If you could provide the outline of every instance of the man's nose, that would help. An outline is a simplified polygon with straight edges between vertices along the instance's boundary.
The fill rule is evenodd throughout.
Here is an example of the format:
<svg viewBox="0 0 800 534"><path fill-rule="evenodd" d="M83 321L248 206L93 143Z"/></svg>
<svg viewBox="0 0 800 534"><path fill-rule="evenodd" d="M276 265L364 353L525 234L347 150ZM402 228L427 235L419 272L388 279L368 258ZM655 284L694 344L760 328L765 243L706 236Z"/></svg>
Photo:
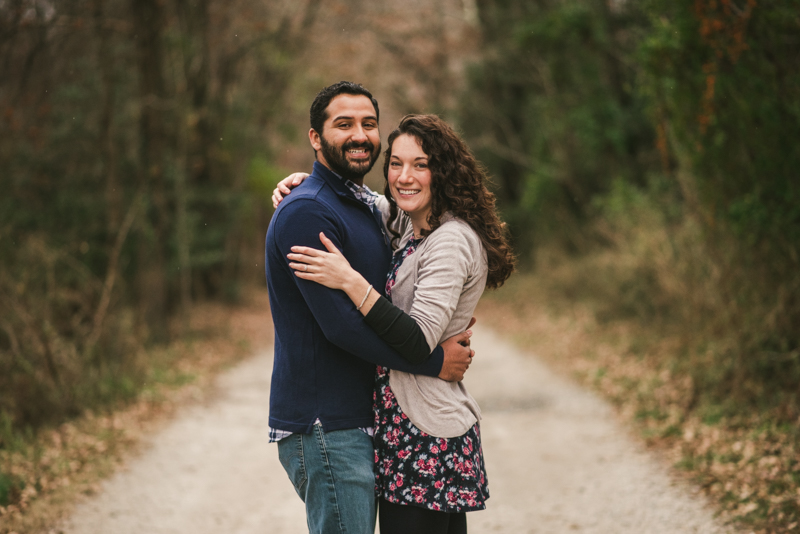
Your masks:
<svg viewBox="0 0 800 534"><path fill-rule="evenodd" d="M367 137L366 132L362 126L356 125L352 131L352 139L355 141L366 141Z"/></svg>

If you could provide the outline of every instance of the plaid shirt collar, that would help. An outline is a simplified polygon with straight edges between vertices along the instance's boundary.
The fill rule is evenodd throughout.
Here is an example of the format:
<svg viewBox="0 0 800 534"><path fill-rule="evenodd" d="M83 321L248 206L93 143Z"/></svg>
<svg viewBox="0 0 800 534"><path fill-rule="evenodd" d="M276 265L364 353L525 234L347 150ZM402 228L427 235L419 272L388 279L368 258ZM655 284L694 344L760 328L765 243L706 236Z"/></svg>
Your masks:
<svg viewBox="0 0 800 534"><path fill-rule="evenodd" d="M354 195L358 200L364 203L371 208L375 205L378 195L367 186L366 185L360 186L348 179L346 179L334 172L333 174L339 178L344 184Z"/></svg>

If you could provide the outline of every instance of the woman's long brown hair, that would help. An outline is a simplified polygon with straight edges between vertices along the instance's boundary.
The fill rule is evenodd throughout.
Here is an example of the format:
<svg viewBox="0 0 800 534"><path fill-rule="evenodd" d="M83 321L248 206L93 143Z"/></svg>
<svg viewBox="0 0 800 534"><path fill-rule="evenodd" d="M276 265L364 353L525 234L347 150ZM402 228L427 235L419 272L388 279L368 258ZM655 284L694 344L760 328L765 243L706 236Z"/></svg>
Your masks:
<svg viewBox="0 0 800 534"><path fill-rule="evenodd" d="M488 267L487 288L499 288L514 270L515 257L508 243L505 225L498 217L495 206L496 202L495 196L487 187L488 176L484 168L474 157L464 142L449 125L435 115L407 115L390 135L384 161L385 195L390 204L390 224L398 217L398 208L391 194L388 182L388 174L393 144L398 136L405 134L415 137L428 159L428 165L431 172L431 192L432 196L431 211L427 222L431 229L423 231L422 236L429 235L441 225L442 216L448 212L468 223L479 236L487 253ZM399 235L393 231L394 239L399 239Z"/></svg>

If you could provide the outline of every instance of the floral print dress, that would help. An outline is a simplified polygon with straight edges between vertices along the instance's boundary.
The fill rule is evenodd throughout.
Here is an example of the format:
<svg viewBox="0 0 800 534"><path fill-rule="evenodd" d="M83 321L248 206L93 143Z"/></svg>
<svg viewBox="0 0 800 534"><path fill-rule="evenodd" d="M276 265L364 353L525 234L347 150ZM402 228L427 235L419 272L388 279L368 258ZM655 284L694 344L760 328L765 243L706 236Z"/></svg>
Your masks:
<svg viewBox="0 0 800 534"><path fill-rule="evenodd" d="M465 512L485 509L485 502L489 495L482 455L479 427L477 423L463 435L455 438L441 438L429 435L416 427L403 412L390 387L388 369L378 365L374 397L376 473L378 496L390 502L417 506L437 511L450 512ZM386 293L390 298L398 270L404 259L414 252L421 240L412 238L403 249L394 255L386 286Z"/></svg>

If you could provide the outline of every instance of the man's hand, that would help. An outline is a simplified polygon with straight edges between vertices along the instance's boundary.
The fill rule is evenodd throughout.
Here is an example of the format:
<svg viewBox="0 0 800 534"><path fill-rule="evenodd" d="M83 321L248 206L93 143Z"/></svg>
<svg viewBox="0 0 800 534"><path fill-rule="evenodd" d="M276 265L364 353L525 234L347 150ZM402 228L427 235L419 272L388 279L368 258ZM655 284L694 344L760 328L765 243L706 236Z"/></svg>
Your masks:
<svg viewBox="0 0 800 534"><path fill-rule="evenodd" d="M470 322L467 331L449 338L441 343L444 353L444 359L441 371L438 376L441 379L452 382L457 382L462 380L472 361L475 352L469 348L472 333L470 329L475 322L474 317Z"/></svg>

